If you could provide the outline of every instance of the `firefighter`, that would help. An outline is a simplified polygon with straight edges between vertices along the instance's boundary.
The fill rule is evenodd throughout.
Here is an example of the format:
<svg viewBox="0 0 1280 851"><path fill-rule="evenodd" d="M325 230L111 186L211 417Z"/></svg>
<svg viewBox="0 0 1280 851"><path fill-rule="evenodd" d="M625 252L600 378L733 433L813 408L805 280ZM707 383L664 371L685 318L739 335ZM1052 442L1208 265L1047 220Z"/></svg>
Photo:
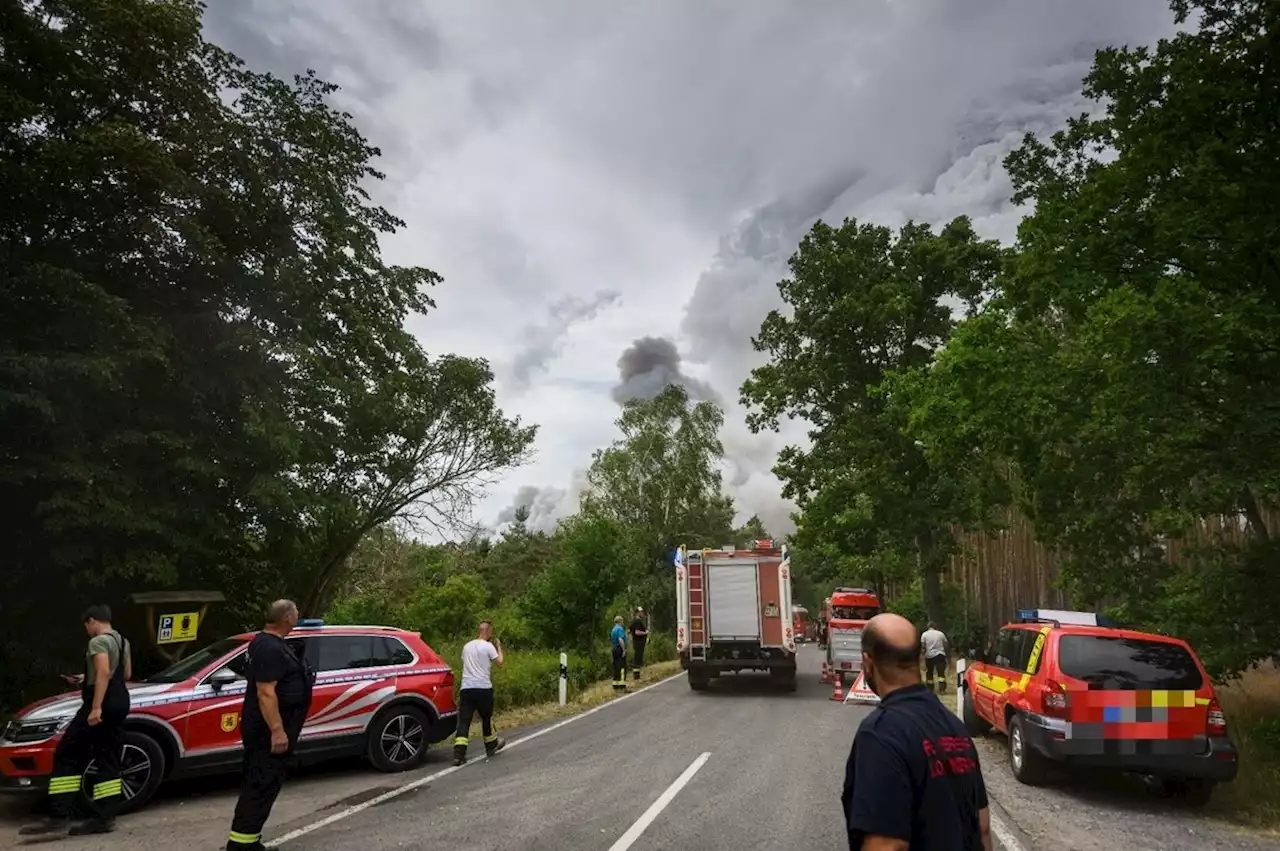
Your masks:
<svg viewBox="0 0 1280 851"><path fill-rule="evenodd" d="M624 621L623 616L617 615L611 631L610 638L612 651L613 673L613 687L615 691L626 689L625 669L626 665L626 631L623 625Z"/></svg>
<svg viewBox="0 0 1280 851"><path fill-rule="evenodd" d="M644 654L648 632L643 608L639 607L635 611L633 620L630 628L633 650L633 662L632 671L633 677L637 682L640 678L644 659Z"/></svg>
<svg viewBox="0 0 1280 851"><path fill-rule="evenodd" d="M89 639L83 674L65 678L81 685L82 703L57 745L48 791L51 814L42 822L20 828L19 835L36 836L68 832L72 835L106 833L114 829L114 815L124 796L119 764L125 720L131 706L126 680L131 669L130 644L112 627L110 609L105 605L94 605L85 611L81 619ZM89 818L72 826L70 820L75 800L82 787L82 775L91 760L97 768L92 789L83 789L90 799L91 813Z"/></svg>
<svg viewBox="0 0 1280 851"><path fill-rule="evenodd" d="M241 786L226 847L227 851L258 851L263 848L262 831L285 779L288 759L296 745L310 708L315 677L304 657L285 640L298 621L298 608L291 600L278 600L270 606L265 627L251 640L248 650L247 684L240 722L243 749Z"/></svg>
<svg viewBox="0 0 1280 851"><path fill-rule="evenodd" d="M494 707L494 692L491 675L491 664L495 662L501 667L505 664L500 640L492 635L492 622L485 620L480 622L476 638L466 644L462 651L462 680L459 695L458 717L454 745L454 766L465 764L473 715L479 713L486 756L490 757L505 746L505 741L498 737L492 726L492 718Z"/></svg>
<svg viewBox="0 0 1280 851"><path fill-rule="evenodd" d="M920 642L925 664L925 678L929 689L946 693L947 672L948 642L946 635L937 628L936 622L929 620L927 629L920 635ZM935 676L938 681L935 686Z"/></svg>

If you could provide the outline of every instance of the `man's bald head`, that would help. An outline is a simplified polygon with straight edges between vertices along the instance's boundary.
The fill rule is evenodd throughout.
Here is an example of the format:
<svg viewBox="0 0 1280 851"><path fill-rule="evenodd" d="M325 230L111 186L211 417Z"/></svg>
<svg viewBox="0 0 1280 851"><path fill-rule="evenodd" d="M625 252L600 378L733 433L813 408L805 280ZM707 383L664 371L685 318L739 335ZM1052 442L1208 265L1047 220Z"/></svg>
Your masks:
<svg viewBox="0 0 1280 851"><path fill-rule="evenodd" d="M280 599L270 605L267 612L267 622L273 626L290 629L295 625L298 619L298 607L293 601L286 599Z"/></svg>
<svg viewBox="0 0 1280 851"><path fill-rule="evenodd" d="M884 613L875 616L868 621L862 635L862 650L870 658L883 683L889 679L899 683L908 679L913 682L919 680L920 650L919 637L913 624L901 615Z"/></svg>

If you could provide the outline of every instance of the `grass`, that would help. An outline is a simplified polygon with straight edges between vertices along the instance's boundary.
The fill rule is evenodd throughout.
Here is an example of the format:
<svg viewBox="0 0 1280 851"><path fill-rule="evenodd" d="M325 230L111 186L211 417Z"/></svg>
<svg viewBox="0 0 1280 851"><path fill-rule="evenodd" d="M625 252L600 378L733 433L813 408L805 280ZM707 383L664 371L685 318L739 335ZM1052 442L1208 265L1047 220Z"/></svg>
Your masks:
<svg viewBox="0 0 1280 851"><path fill-rule="evenodd" d="M565 706L561 707L556 700L511 708L495 714L495 727L500 731L511 730L574 714L612 700L619 695L613 689L609 679L591 684L566 700ZM679 673L681 669L679 660L646 664L639 682L628 679L629 692ZM499 694L501 686L495 683L495 695Z"/></svg>
<svg viewBox="0 0 1280 851"><path fill-rule="evenodd" d="M1233 821L1273 830L1280 829L1280 672L1269 661L1245 673L1242 678L1218 689L1218 695L1227 719L1229 732L1240 751L1239 773L1234 782L1220 785L1214 794L1211 806L1214 812Z"/></svg>

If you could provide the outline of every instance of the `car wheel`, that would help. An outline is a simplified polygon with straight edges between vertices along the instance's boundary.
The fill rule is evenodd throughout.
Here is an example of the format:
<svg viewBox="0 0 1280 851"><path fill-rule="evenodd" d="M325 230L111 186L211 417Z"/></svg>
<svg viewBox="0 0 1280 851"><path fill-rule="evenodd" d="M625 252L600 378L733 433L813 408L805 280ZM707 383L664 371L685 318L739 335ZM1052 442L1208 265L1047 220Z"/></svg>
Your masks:
<svg viewBox="0 0 1280 851"><path fill-rule="evenodd" d="M368 759L378 770L390 773L407 771L417 767L425 760L428 743L429 719L425 712L411 705L403 704L388 708L378 715L370 725L368 735Z"/></svg>
<svg viewBox="0 0 1280 851"><path fill-rule="evenodd" d="M119 815L140 809L152 799L162 782L167 767L163 749L155 739L144 733L130 730L124 733L120 756L120 776L122 783L123 801L117 810ZM96 763L92 760L83 772L80 798L77 804L82 811L91 812L91 797L98 770Z"/></svg>
<svg viewBox="0 0 1280 851"><path fill-rule="evenodd" d="M991 729L991 725L977 713L970 689L963 688L964 695L962 707L963 723L970 734L975 737L986 735Z"/></svg>
<svg viewBox="0 0 1280 851"><path fill-rule="evenodd" d="M1009 725L1009 746L1011 771L1019 782L1029 785L1039 785L1045 781L1047 773L1047 760L1026 741L1024 722L1020 715L1013 715Z"/></svg>
<svg viewBox="0 0 1280 851"><path fill-rule="evenodd" d="M691 690L698 691L703 691L708 687L710 678L705 671L691 671L689 673L689 683Z"/></svg>

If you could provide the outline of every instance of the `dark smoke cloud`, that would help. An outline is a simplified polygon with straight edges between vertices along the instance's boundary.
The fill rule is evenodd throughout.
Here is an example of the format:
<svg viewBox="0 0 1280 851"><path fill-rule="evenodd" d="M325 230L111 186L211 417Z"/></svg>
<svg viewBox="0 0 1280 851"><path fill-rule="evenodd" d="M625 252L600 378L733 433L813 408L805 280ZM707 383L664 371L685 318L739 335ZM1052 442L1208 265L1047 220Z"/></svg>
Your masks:
<svg viewBox="0 0 1280 851"><path fill-rule="evenodd" d="M656 396L669 385L675 384L683 386L694 401L713 401L720 404L719 396L708 383L682 373L682 360L674 343L666 338L646 336L636 339L618 360L620 382L612 390L612 398L620 405L635 399L648 399Z"/></svg>

